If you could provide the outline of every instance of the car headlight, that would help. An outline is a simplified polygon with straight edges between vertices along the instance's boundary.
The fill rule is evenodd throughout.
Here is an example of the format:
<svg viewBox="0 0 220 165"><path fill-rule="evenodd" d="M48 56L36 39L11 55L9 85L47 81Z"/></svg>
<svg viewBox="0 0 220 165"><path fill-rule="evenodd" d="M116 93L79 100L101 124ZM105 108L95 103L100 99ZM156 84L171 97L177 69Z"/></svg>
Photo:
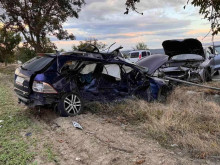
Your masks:
<svg viewBox="0 0 220 165"><path fill-rule="evenodd" d="M43 82L39 82L35 81L34 80L32 88L34 92L45 93L57 93L57 92L52 86L47 83Z"/></svg>

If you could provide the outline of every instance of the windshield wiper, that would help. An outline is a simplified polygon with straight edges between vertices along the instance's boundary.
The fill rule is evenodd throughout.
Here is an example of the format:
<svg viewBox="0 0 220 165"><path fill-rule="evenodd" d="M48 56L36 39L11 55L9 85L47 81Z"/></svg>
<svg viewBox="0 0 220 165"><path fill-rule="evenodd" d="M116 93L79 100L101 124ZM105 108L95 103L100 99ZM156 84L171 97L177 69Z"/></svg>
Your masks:
<svg viewBox="0 0 220 165"><path fill-rule="evenodd" d="M24 70L29 70L27 69L22 66L20 67Z"/></svg>

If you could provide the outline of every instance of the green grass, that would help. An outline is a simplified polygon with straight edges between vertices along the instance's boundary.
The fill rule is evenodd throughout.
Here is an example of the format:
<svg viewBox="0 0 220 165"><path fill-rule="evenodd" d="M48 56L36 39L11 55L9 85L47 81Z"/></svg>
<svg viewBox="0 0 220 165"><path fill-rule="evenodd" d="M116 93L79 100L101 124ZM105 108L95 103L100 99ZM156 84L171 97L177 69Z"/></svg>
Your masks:
<svg viewBox="0 0 220 165"><path fill-rule="evenodd" d="M47 158L47 159L49 162L53 162L57 164L59 164L57 158L57 157L53 150L51 145L47 144L44 145L45 150L45 154Z"/></svg>
<svg viewBox="0 0 220 165"><path fill-rule="evenodd" d="M33 159L34 153L29 151L29 146L32 141L24 141L23 136L22 138L21 132L31 126L32 124L30 120L24 113L21 108L16 105L13 98L11 93L7 90L11 90L2 83L0 83L0 120L4 120L0 124L1 125L0 132L0 164L11 165L24 165L31 161Z"/></svg>
<svg viewBox="0 0 220 165"><path fill-rule="evenodd" d="M53 147L48 140L47 142L39 141L39 136L43 136L43 132L41 124L34 122L33 118L33 114L29 110L23 109L24 108L16 103L17 99L13 94L13 80L15 68L18 66L14 65L8 65L8 67L4 67L3 65L0 65L0 120L3 120L3 122L0 122L0 165L24 165L28 164L32 165L36 165L39 163L35 159L35 157L39 157L43 163L52 162L58 165L58 158L53 150ZM33 135L30 137L26 137L25 134L30 131ZM39 146L42 146L41 150L39 150Z"/></svg>

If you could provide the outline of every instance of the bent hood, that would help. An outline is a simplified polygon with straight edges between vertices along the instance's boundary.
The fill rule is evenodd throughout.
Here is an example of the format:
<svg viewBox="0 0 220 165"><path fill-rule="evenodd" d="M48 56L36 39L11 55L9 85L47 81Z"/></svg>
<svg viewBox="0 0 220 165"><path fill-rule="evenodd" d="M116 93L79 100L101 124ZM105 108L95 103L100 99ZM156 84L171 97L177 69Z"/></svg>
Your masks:
<svg viewBox="0 0 220 165"><path fill-rule="evenodd" d="M204 59L205 57L205 55L202 44L201 43L199 40L190 38L191 39L177 40L167 40L162 43L163 49L164 47L165 54L169 56L169 58L173 58L171 57L181 54L194 54L201 55Z"/></svg>
<svg viewBox="0 0 220 165"><path fill-rule="evenodd" d="M136 61L136 65L143 67L148 68L148 74L152 75L150 74L152 74L159 68L168 61L168 56L166 55L158 54L154 54L156 55L151 55L142 59L137 62Z"/></svg>

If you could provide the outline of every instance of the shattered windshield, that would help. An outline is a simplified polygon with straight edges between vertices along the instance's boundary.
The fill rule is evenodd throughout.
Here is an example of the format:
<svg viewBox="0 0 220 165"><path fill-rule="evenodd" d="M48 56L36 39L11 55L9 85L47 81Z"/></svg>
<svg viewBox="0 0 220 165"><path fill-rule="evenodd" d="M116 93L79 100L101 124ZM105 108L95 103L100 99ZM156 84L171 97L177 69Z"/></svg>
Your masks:
<svg viewBox="0 0 220 165"><path fill-rule="evenodd" d="M182 55L177 55L171 58L171 60L177 61L188 60L204 60L204 59L201 55L191 54L180 54Z"/></svg>

